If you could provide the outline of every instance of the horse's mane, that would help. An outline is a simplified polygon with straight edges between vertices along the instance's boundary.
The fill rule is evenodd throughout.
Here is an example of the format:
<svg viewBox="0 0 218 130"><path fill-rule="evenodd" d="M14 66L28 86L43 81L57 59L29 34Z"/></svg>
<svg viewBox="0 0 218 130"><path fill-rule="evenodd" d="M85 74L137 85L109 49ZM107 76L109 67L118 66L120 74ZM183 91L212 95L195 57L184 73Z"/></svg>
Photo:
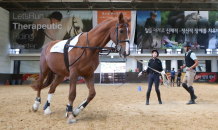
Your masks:
<svg viewBox="0 0 218 130"><path fill-rule="evenodd" d="M109 27L114 26L114 25L110 23L114 22L118 20L114 18L110 18L110 19L105 20L97 25L97 26L90 30L91 31L92 31L103 26L108 26L104 29L109 28L111 28Z"/></svg>

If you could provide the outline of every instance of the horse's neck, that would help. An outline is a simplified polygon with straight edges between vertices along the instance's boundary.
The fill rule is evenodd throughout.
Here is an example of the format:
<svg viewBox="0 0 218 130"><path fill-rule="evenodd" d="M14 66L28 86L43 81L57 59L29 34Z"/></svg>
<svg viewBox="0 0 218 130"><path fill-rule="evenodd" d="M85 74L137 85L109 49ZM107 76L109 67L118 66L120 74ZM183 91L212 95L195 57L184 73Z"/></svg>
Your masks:
<svg viewBox="0 0 218 130"><path fill-rule="evenodd" d="M94 28L90 31L88 33L89 37L88 35L90 42L89 40L90 46L95 47L101 46L104 47L110 40L110 35L111 31L114 31L115 30L116 20L112 20L114 19L106 21L105 22L100 24ZM115 33L114 35L116 35Z"/></svg>

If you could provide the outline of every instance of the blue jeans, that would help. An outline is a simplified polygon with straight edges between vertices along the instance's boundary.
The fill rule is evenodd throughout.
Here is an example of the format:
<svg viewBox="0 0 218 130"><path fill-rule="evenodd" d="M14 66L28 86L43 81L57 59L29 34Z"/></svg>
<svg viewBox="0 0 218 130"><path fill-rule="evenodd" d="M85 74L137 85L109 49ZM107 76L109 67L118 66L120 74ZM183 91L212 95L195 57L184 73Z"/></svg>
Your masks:
<svg viewBox="0 0 218 130"><path fill-rule="evenodd" d="M171 85L173 82L173 87L174 85L175 77L171 77Z"/></svg>
<svg viewBox="0 0 218 130"><path fill-rule="evenodd" d="M177 77L177 86L180 86L181 81L181 77Z"/></svg>

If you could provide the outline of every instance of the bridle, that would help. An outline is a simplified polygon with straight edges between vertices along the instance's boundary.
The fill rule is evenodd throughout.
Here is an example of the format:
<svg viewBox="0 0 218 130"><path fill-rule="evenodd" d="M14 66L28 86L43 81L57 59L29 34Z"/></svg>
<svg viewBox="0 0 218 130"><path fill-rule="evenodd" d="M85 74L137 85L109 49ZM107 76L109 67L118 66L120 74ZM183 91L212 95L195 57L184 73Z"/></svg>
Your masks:
<svg viewBox="0 0 218 130"><path fill-rule="evenodd" d="M100 46L96 47L90 47L89 45L88 38L88 31L87 34L87 44L88 46L78 46L68 45L68 47L83 48L83 49L88 48L92 50L93 52L95 51L92 49L96 49L100 50L105 49L109 49L109 52L105 55L109 55L111 52L112 51L120 52L121 49L118 44L122 42L128 42L126 43L130 44L128 32L129 31L128 28L129 26L125 24L125 25L122 26L126 27L127 31L127 38L129 39L120 41L118 37L118 26L122 24L117 23L116 26L116 27L111 38L112 39L116 31L116 40L115 47L112 47L113 44L112 43L111 47L104 47ZM127 56L131 54L129 52ZM67 40L72 40L71 38ZM101 54L99 55L103 55L105 54Z"/></svg>
<svg viewBox="0 0 218 130"><path fill-rule="evenodd" d="M69 35L72 36L70 35L71 33L72 28L74 28L74 34L77 35L79 34L78 29L79 31L78 27L75 26L75 23L78 23L74 21L72 17L72 25L69 31Z"/></svg>
<svg viewBox="0 0 218 130"><path fill-rule="evenodd" d="M70 42L74 37L72 37L69 39L68 40L65 45L64 49L67 49L67 51L69 47L82 48L83 50L82 54L71 64L69 66L69 62L64 64L66 64L67 71L68 70L69 72L69 67L76 63L82 56L84 53L86 48L88 48L92 50L93 53L95 48L96 49L97 49L101 51L103 49L109 49L109 52L106 54L100 54L98 55L102 55L106 56L110 54L112 50L114 53L114 51L119 52L121 51L121 46L120 48L118 44L122 42L127 42L125 43L129 45L130 44L128 32L129 31L128 28L129 26L125 24L125 25L122 26L126 27L127 31L127 38L129 39L120 41L118 37L118 26L122 24L117 23L116 26L116 27L111 38L112 39L116 31L116 38L115 49L113 46L112 48L113 43L111 46L111 47L104 47L100 46L96 47L91 47L89 46L88 37L88 31L87 34L87 46L74 46L69 44ZM130 55L130 52L128 53L129 54L125 56L128 56ZM68 56L67 59L65 60L68 60ZM127 50L129 51L131 50ZM71 28L72 30L72 27ZM126 47L127 49L127 46Z"/></svg>
<svg viewBox="0 0 218 130"><path fill-rule="evenodd" d="M126 24L122 25L125 27L126 27L127 31L127 38L129 39L120 41L118 37L118 26L122 24L117 23L116 26L116 27L111 38L113 38L115 31L116 33L116 39L115 48L116 52L120 52L121 48L118 44L122 42L128 42L126 43L130 44L129 37L129 32L128 34L129 30L128 27L130 27ZM131 55L130 54L129 52L127 56Z"/></svg>

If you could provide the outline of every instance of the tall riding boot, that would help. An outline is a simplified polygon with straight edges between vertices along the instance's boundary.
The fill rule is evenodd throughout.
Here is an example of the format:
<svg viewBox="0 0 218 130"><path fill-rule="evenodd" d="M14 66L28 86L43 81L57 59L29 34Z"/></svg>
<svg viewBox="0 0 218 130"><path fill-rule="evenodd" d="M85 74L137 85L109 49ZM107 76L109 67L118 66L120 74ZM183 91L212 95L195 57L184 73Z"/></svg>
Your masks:
<svg viewBox="0 0 218 130"><path fill-rule="evenodd" d="M150 105L149 104L150 92L147 92L146 99L146 105Z"/></svg>
<svg viewBox="0 0 218 130"><path fill-rule="evenodd" d="M185 89L190 93L188 86L184 83L182 83L183 88ZM197 99L197 97L194 93L194 99Z"/></svg>
<svg viewBox="0 0 218 130"><path fill-rule="evenodd" d="M160 91L158 90L156 90L157 95L159 103L160 104L162 104L160 93Z"/></svg>
<svg viewBox="0 0 218 130"><path fill-rule="evenodd" d="M190 86L189 89L191 99L187 104L187 105L191 104L195 104L194 94L194 90L192 86Z"/></svg>

